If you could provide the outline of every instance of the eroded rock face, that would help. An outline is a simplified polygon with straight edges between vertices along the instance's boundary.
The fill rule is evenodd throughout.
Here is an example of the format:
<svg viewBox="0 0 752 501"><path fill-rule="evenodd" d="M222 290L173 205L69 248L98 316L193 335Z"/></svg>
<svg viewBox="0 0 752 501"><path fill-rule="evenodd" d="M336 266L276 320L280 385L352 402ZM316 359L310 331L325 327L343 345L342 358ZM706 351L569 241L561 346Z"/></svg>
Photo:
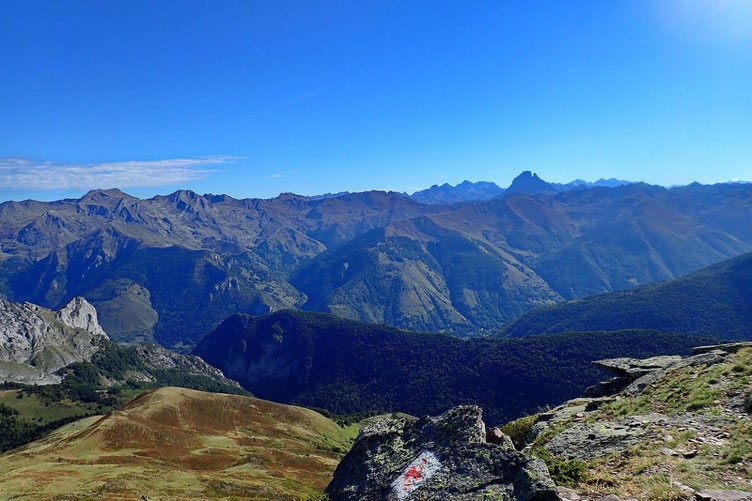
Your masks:
<svg viewBox="0 0 752 501"><path fill-rule="evenodd" d="M94 307L82 298L75 298L56 313L29 303L22 304L0 300L0 361L7 363L0 367L0 380L40 384L58 383L60 378L52 373L73 362L87 360L98 350L100 341L109 338L99 325Z"/></svg>
<svg viewBox="0 0 752 501"><path fill-rule="evenodd" d="M382 419L367 426L357 438L352 449L339 465L327 490L332 501L345 500L433 500L498 499L542 501L559 499L554 485L543 462L501 445L486 442L486 432L481 410L476 406L459 406L437 417Z"/></svg>
<svg viewBox="0 0 752 501"><path fill-rule="evenodd" d="M91 334L101 336L107 338L107 335L98 322L97 312L94 306L89 303L83 297L76 297L63 307L56 313L56 318L62 323L70 327L82 329L91 333Z"/></svg>

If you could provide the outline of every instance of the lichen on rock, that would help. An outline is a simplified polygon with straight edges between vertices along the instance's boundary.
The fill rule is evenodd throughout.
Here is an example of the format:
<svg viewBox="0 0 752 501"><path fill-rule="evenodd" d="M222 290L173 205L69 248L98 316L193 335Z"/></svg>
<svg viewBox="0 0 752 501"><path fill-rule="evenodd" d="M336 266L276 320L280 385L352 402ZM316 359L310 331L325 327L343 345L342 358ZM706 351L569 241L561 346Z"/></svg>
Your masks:
<svg viewBox="0 0 752 501"><path fill-rule="evenodd" d="M475 406L458 406L437 417L382 419L376 421L362 430L349 454L340 463L327 490L331 500L431 500L496 499L542 501L559 499L554 485L543 462L500 444L487 443L481 408Z"/></svg>

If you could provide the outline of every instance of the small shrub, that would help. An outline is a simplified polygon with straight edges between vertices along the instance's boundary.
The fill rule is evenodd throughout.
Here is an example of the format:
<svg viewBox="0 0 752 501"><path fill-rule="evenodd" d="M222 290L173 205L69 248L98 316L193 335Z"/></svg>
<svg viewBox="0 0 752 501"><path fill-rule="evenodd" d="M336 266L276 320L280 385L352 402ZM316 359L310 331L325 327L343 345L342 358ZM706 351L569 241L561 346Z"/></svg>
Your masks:
<svg viewBox="0 0 752 501"><path fill-rule="evenodd" d="M588 480L589 476L588 465L583 461L578 459L564 460L553 456L545 449L541 447L536 449L534 454L545 462L548 468L551 477L557 485L568 486L574 486Z"/></svg>
<svg viewBox="0 0 752 501"><path fill-rule="evenodd" d="M521 450L525 443L527 437L531 429L537 418L537 415L531 415L519 418L501 427L501 431L510 437L516 449Z"/></svg>

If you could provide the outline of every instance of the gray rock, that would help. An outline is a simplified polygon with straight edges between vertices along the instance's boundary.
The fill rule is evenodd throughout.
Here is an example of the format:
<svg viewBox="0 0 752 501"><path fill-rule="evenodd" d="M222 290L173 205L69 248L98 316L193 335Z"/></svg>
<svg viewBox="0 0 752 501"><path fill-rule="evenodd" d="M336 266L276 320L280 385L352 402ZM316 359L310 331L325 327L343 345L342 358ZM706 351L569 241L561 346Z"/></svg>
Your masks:
<svg viewBox="0 0 752 501"><path fill-rule="evenodd" d="M339 464L326 491L332 501L356 500L439 500L508 499L538 501L559 500L556 489L543 462L516 451L486 442L486 433L480 408L473 406L459 406L437 417L424 417L418 420L403 418L377 420L362 430L350 451Z"/></svg>
<svg viewBox="0 0 752 501"><path fill-rule="evenodd" d="M35 384L47 384L56 383L61 380L54 372L74 362L88 361L99 348L100 342L109 338L99 325L95 308L83 298L75 298L56 313L28 302L23 304L0 300L0 362L6 362L0 365L0 381L14 381Z"/></svg>
<svg viewBox="0 0 752 501"><path fill-rule="evenodd" d="M566 459L573 459L588 460L621 452L645 438L648 433L643 427L632 427L610 422L600 423L577 423L558 434L544 446L552 455Z"/></svg>
<svg viewBox="0 0 752 501"><path fill-rule="evenodd" d="M734 343L730 343L714 345L695 347L692 350L693 355L706 353L714 351L722 351L726 353L735 353L743 348L752 347L752 342L738 342Z"/></svg>
<svg viewBox="0 0 752 501"><path fill-rule="evenodd" d="M557 493L562 501L578 501L582 499L577 492L572 489L558 485L557 489Z"/></svg>
<svg viewBox="0 0 752 501"><path fill-rule="evenodd" d="M752 501L752 493L743 491L733 490L701 490L695 494L695 499L699 501Z"/></svg>
<svg viewBox="0 0 752 501"><path fill-rule="evenodd" d="M107 335L98 322L97 312L94 306L89 303L83 297L76 297L63 307L56 313L56 318L62 323L68 327L82 329L96 335L107 338Z"/></svg>
<svg viewBox="0 0 752 501"><path fill-rule="evenodd" d="M635 380L622 392L623 396L633 397L639 395L646 388L672 371L686 367L693 367L703 365L710 366L724 361L727 353L720 350L713 350L711 351L702 353L688 357L679 357L679 359L662 367L646 373Z"/></svg>
<svg viewBox="0 0 752 501"><path fill-rule="evenodd" d="M659 356L645 359L623 358L606 359L602 360L594 361L593 364L609 371L621 377L626 377L634 380L651 373L657 370L664 369L680 361L682 356Z"/></svg>
<svg viewBox="0 0 752 501"><path fill-rule="evenodd" d="M604 396L613 395L620 392L624 396L634 397L640 394L646 388L666 375L670 371L682 368L703 365L711 365L722 362L728 354L734 352L748 344L746 343L733 343L726 345L705 346L695 350L693 355L688 357L674 356L662 356L645 359L623 358L605 359L592 362L593 364L617 375L614 379L589 388L585 396Z"/></svg>

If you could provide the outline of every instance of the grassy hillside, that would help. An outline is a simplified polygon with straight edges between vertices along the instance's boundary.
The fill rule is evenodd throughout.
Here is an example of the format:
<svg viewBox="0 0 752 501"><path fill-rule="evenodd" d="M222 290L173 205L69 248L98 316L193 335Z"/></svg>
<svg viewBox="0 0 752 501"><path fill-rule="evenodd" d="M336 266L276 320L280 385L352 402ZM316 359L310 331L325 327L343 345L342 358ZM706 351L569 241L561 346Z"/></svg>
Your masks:
<svg viewBox="0 0 752 501"><path fill-rule="evenodd" d="M215 394L176 388L162 388L143 395L119 411L103 416L95 416L67 425L41 440L0 456L0 500L22 497L43 500L59 499L61 493L77 498L138 499L224 499L231 497L247 499L311 499L321 495L339 459L350 446L360 426L341 427L317 412L242 396Z"/></svg>
<svg viewBox="0 0 752 501"><path fill-rule="evenodd" d="M237 315L229 318L203 340L195 352L259 397L300 405L325 408L338 413L350 413L373 409L404 412L415 415L438 414L455 405L470 403L481 405L491 425L579 395L588 386L597 383L603 374L591 364L592 360L611 357L686 353L693 345L706 344L706 340L652 331L569 333L518 340L460 339L444 334L422 334L380 325L360 323L321 313L283 311L260 317Z"/></svg>
<svg viewBox="0 0 752 501"><path fill-rule="evenodd" d="M631 291L609 293L602 295L534 309L502 328L498 335L505 337L519 337L528 335L587 330L650 329L683 334L717 336L729 339L752 339L752 252L706 268L680 279L639 287Z"/></svg>
<svg viewBox="0 0 752 501"><path fill-rule="evenodd" d="M63 378L59 384L39 385L29 385L17 383L0 383L0 450L0 452L25 444L64 424L84 416L106 413L121 407L138 395L152 389L167 386L177 386L215 392L250 395L234 382L226 379L216 370L195 357L172 354L163 348L153 345L144 345L127 347L104 341L90 362L79 362L71 364L57 373Z"/></svg>

